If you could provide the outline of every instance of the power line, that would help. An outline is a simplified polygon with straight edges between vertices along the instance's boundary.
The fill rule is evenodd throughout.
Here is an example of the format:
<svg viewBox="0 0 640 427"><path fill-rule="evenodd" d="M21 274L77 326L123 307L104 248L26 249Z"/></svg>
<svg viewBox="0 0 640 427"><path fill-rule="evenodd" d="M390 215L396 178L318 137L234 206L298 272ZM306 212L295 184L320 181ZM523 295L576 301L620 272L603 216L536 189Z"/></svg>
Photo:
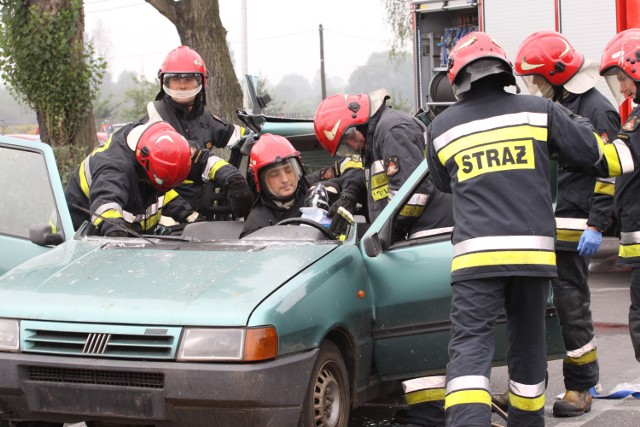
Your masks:
<svg viewBox="0 0 640 427"><path fill-rule="evenodd" d="M101 13L114 10L128 8L144 6L146 3L142 2L144 3L134 4L130 4L126 5L107 8L102 9L98 10L93 10L87 11L85 8L85 15L89 14Z"/></svg>

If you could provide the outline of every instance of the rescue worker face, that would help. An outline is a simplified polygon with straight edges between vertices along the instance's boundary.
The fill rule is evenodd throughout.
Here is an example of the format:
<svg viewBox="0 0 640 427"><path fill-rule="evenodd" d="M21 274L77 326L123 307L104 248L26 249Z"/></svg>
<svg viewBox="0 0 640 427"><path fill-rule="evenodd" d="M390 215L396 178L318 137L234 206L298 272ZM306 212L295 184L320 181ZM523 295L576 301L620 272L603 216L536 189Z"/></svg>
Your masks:
<svg viewBox="0 0 640 427"><path fill-rule="evenodd" d="M163 84L165 92L175 101L181 104L193 104L196 96L202 89L202 77L200 74L190 73L165 73L163 76Z"/></svg>
<svg viewBox="0 0 640 427"><path fill-rule="evenodd" d="M283 198L285 199L293 196L297 189L298 183L298 172L294 164L290 163L294 160L290 160L283 164L277 164L268 168L264 173L264 180L267 191L279 198Z"/></svg>
<svg viewBox="0 0 640 427"><path fill-rule="evenodd" d="M625 72L619 68L614 67L604 75L606 81L612 93L618 104L622 104L627 98L635 99L637 94L637 89L636 82Z"/></svg>
<svg viewBox="0 0 640 427"><path fill-rule="evenodd" d="M634 99L636 96L637 90L635 82L624 72L620 70L616 72L616 77L620 87L619 91L625 98L629 98Z"/></svg>
<svg viewBox="0 0 640 427"><path fill-rule="evenodd" d="M366 142L364 135L358 130L354 126L345 132L341 140L340 144L336 153L336 156L343 157L350 157L356 155L360 155L365 148Z"/></svg>

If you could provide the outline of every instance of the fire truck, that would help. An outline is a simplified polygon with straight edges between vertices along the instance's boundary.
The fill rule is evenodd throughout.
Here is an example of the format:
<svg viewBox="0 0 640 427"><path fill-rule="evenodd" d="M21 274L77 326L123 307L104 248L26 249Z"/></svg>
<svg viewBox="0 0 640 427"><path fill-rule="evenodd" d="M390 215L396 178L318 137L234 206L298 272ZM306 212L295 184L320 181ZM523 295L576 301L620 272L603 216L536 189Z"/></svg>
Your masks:
<svg viewBox="0 0 640 427"><path fill-rule="evenodd" d="M412 16L414 32L414 42L416 110L430 110L436 114L455 101L447 76L447 61L450 50L461 37L472 31L484 31L492 35L502 46L509 57L513 59L520 44L531 33L541 30L554 30L565 34L577 50L593 60L600 61L605 44L617 33L631 27L640 27L640 0L425 0L412 0ZM614 102L605 81L601 78L597 87L606 96ZM629 100L619 108L624 120L632 108ZM519 80L518 85L526 91L524 84Z"/></svg>

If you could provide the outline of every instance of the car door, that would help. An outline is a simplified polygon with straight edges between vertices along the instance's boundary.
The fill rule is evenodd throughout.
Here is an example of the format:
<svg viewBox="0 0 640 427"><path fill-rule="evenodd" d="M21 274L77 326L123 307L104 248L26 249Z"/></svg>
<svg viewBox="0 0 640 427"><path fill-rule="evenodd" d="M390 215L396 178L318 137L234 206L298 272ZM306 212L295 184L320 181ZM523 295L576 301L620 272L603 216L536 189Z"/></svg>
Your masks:
<svg viewBox="0 0 640 427"><path fill-rule="evenodd" d="M64 240L72 237L74 232L64 195L52 149L49 145L40 142L14 138L0 137L0 186L3 192L0 208L0 275L19 264L50 249L50 246L40 246L30 240L30 228L35 225L49 225Z"/></svg>
<svg viewBox="0 0 640 427"><path fill-rule="evenodd" d="M451 295L450 274L452 251L450 240L450 231L441 230L428 237L389 244L393 219L403 204L401 200L411 193L408 189L417 187L427 175L427 162L423 162L412 175L369 229L361 241L364 262L371 282L374 311L372 334L374 345L374 358L378 374L384 377L400 377L411 376L417 372L443 370L448 360L447 347L450 326L449 317ZM378 246L379 251L368 246Z"/></svg>
<svg viewBox="0 0 640 427"><path fill-rule="evenodd" d="M415 171L381 214L363 236L360 246L367 271L371 281L374 316L372 327L373 355L378 374L387 378L406 378L445 371L448 355L447 347L450 337L450 325L449 316L452 291L450 281L452 253L451 230L433 230L432 234L419 239L390 242L391 229L394 219L415 188L427 177L428 169L425 161ZM548 354L551 358L564 356L564 350L558 321L551 303L550 294L547 322ZM506 347L505 318L502 314L497 323L494 359L495 364L504 364Z"/></svg>

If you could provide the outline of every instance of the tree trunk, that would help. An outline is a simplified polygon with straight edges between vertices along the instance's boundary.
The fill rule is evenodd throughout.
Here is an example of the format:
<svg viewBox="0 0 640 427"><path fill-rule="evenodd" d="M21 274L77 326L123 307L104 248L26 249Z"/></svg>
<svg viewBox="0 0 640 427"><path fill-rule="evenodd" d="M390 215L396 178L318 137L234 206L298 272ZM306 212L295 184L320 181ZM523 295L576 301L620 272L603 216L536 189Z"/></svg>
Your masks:
<svg viewBox="0 0 640 427"><path fill-rule="evenodd" d="M190 47L200 54L209 73L206 90L207 104L207 109L217 116L230 121L237 121L235 110L242 107L242 92L240 84L234 70L226 39L227 30L223 26L220 19L218 0L146 0L175 25L182 44Z"/></svg>

